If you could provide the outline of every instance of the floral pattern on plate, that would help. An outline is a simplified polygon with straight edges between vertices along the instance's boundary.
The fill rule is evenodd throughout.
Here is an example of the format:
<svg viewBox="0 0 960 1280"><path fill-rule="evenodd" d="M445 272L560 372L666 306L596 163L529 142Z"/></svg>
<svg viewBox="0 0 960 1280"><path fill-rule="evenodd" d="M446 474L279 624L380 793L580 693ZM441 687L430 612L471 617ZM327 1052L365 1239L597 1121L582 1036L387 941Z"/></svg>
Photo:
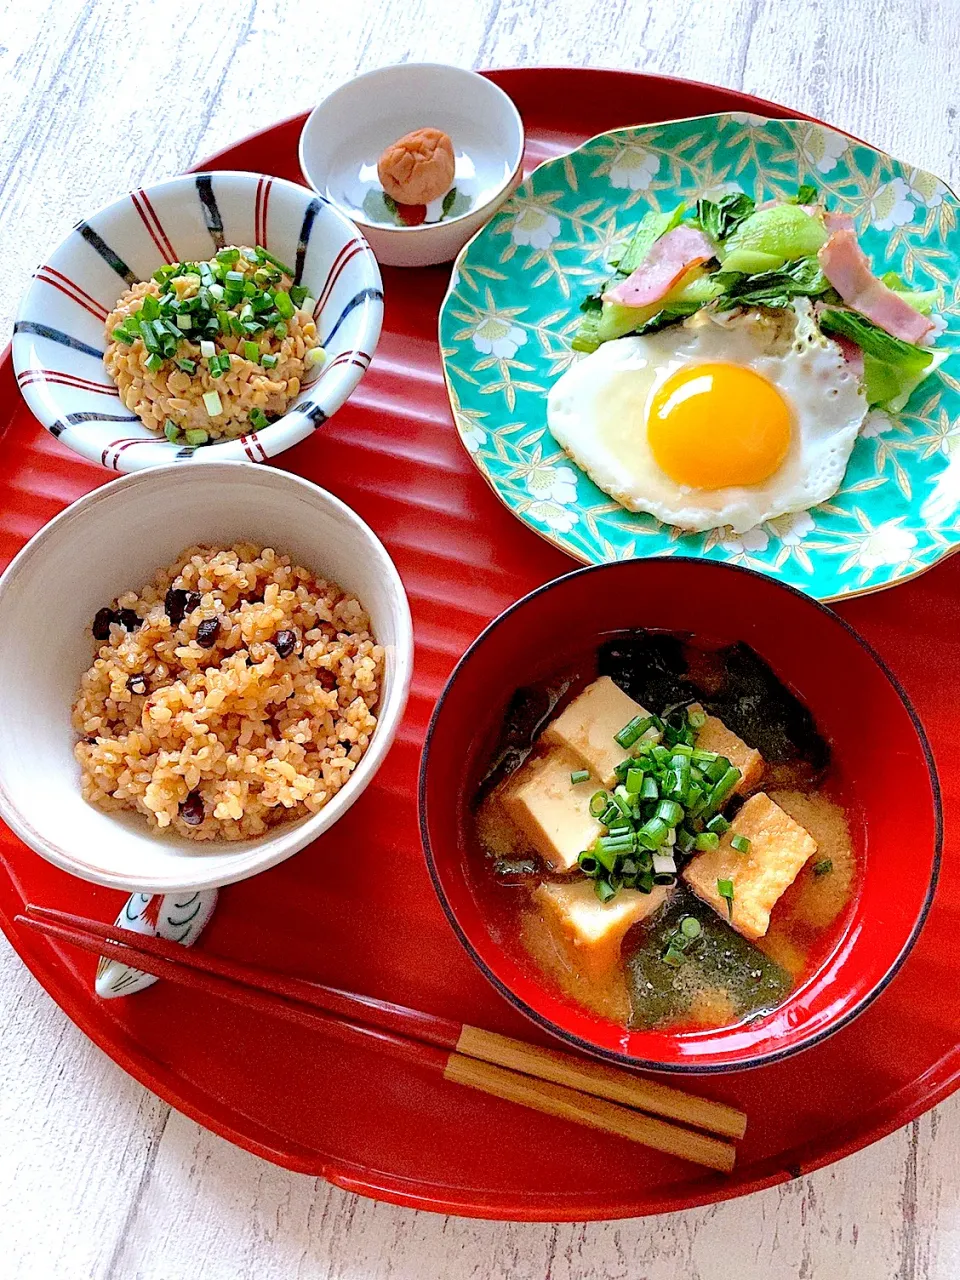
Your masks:
<svg viewBox="0 0 960 1280"><path fill-rule="evenodd" d="M850 213L877 271L897 270L916 289L938 288L937 346L954 351L960 341L960 264L957 247L958 200L941 180L821 125L736 113L619 130L598 136L570 154L541 164L459 257L440 316L441 353L454 418L463 444L500 499L532 529L585 563L648 555L696 554L765 571L824 600L884 588L927 569L960 546L960 356L953 354L917 391L901 414L869 413L838 493L810 511L788 514L738 535L727 528L687 535L646 515L627 511L602 491L560 450L546 426L545 397L550 385L580 356L569 347L580 321L579 302L610 274L606 264L646 212L740 187L760 201L792 195L803 181L817 184L832 209Z"/></svg>

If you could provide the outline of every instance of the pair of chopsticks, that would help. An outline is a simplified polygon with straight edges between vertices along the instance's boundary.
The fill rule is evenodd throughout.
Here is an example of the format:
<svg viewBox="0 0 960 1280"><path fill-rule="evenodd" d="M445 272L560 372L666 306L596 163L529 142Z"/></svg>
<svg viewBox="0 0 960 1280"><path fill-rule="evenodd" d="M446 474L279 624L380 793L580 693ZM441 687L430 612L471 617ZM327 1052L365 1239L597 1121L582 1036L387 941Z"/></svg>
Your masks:
<svg viewBox="0 0 960 1280"><path fill-rule="evenodd" d="M65 912L29 904L15 921L46 936L170 981L297 1024L354 1045L363 1043L406 1062L438 1072L446 1079L545 1113L626 1138L654 1149L726 1173L733 1169L736 1150L732 1142L744 1135L747 1117L735 1108L672 1088L628 1072L392 1003L214 957L156 937L141 935Z"/></svg>

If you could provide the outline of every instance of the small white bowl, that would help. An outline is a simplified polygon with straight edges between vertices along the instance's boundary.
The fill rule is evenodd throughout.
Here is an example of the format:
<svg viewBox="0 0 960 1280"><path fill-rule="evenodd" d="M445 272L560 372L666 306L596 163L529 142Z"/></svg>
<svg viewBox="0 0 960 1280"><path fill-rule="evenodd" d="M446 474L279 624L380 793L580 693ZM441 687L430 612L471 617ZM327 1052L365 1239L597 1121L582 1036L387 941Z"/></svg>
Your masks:
<svg viewBox="0 0 960 1280"><path fill-rule="evenodd" d="M404 588L388 553L370 528L342 502L313 484L283 471L230 462L198 468L167 467L136 473L91 492L45 526L16 557L0 579L0 646L5 656L0 699L0 816L24 842L61 869L101 885L150 893L208 889L241 880L285 860L334 825L368 786L394 739L406 703L412 670L413 641L410 613ZM387 652L378 723L368 750L345 786L317 813L249 841L192 842L176 835L160 834L137 812L107 813L82 800L71 713L81 676L96 652L90 629L94 612L126 589L138 589L191 542L225 545L244 538L275 548L355 593L369 613L374 636Z"/></svg>
<svg viewBox="0 0 960 1280"><path fill-rule="evenodd" d="M315 191L332 202L363 231L382 265L417 267L450 261L506 199L520 180L525 134L518 110L506 93L484 76L456 67L430 63L407 63L376 69L346 83L321 102L308 117L300 137L299 156L302 173ZM422 127L439 127L451 137L456 155L456 186L471 198L470 209L439 222L400 227L372 221L362 205L367 192L381 192L375 166L383 149L400 137Z"/></svg>
<svg viewBox="0 0 960 1280"><path fill-rule="evenodd" d="M36 272L23 300L14 328L12 351L17 380L32 412L61 443L111 470L127 472L160 465L232 460L264 462L310 435L343 404L367 369L379 338L383 309L382 283L376 259L364 238L346 218L307 188L285 180L247 172L217 171L180 176L125 195L78 224ZM121 401L103 362L105 343L104 322L124 290L135 281L147 280L164 262L205 260L227 245L254 247L258 243L292 267L317 304L313 315L328 358L279 420L241 437L196 448L174 443L146 427Z"/></svg>

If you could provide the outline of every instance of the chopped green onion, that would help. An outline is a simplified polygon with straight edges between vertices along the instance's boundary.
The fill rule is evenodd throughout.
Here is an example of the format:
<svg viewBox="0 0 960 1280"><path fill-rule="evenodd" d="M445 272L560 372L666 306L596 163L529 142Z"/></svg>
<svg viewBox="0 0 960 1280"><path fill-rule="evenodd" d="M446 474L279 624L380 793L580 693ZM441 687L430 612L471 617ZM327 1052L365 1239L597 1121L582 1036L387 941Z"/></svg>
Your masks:
<svg viewBox="0 0 960 1280"><path fill-rule="evenodd" d="M244 341L243 346L244 355L247 360L258 364L260 357L260 351L259 344L253 341Z"/></svg>
<svg viewBox="0 0 960 1280"><path fill-rule="evenodd" d="M675 968L680 968L686 960L684 952L671 941L662 955L662 961L670 967Z"/></svg>
<svg viewBox="0 0 960 1280"><path fill-rule="evenodd" d="M186 358L177 358L174 363L183 371L191 375L195 373L196 367L196 363L194 360Z"/></svg>
<svg viewBox="0 0 960 1280"><path fill-rule="evenodd" d="M618 745L625 749L629 749L654 723L653 716L636 716L618 732L614 736Z"/></svg>
<svg viewBox="0 0 960 1280"><path fill-rule="evenodd" d="M156 372L163 366L163 357L158 353L154 353L149 355L145 363L146 368L151 372Z"/></svg>
<svg viewBox="0 0 960 1280"><path fill-rule="evenodd" d="M164 433L168 441L173 442L177 442L180 437L180 431L178 426L174 420L169 418L165 420L164 429Z"/></svg>
<svg viewBox="0 0 960 1280"><path fill-rule="evenodd" d="M279 357L274 354L269 354L261 357L260 363L266 368L274 368L277 366Z"/></svg>
<svg viewBox="0 0 960 1280"><path fill-rule="evenodd" d="M728 909L729 918L732 919L733 914L734 892L734 886L732 880L728 879L717 879L717 891L720 897L726 901Z"/></svg>
<svg viewBox="0 0 960 1280"><path fill-rule="evenodd" d="M220 416L223 412L223 406L219 395L217 391L213 390L204 394L202 398L208 416L213 417Z"/></svg>
<svg viewBox="0 0 960 1280"><path fill-rule="evenodd" d="M591 877L597 874L600 865L594 854L587 850L579 853L578 858L578 864L583 874Z"/></svg>
<svg viewBox="0 0 960 1280"><path fill-rule="evenodd" d="M716 850L719 846L719 837L715 832L705 831L696 835L694 842L694 847L698 852L711 851Z"/></svg>
<svg viewBox="0 0 960 1280"><path fill-rule="evenodd" d="M201 340L199 345L201 357L210 360L216 356L216 348L214 342L207 340Z"/></svg>
<svg viewBox="0 0 960 1280"><path fill-rule="evenodd" d="M300 307L304 300L308 295L308 291L304 286L295 284L291 286L289 293L292 301L296 307Z"/></svg>
<svg viewBox="0 0 960 1280"><path fill-rule="evenodd" d="M814 864L812 869L815 876L820 877L833 871L833 863L831 859L827 858L819 861Z"/></svg>
<svg viewBox="0 0 960 1280"><path fill-rule="evenodd" d="M600 818L605 812L607 808L609 798L606 792L602 790L598 790L592 795L589 805L589 811L591 815L596 818Z"/></svg>
<svg viewBox="0 0 960 1280"><path fill-rule="evenodd" d="M260 245L257 245L255 251L258 260L269 262L276 267L286 275L292 278L294 274L294 271Z"/></svg>
<svg viewBox="0 0 960 1280"><path fill-rule="evenodd" d="M715 833L719 836L724 835L730 828L730 823L723 815L717 814L706 823L706 828L707 832Z"/></svg>
<svg viewBox="0 0 960 1280"><path fill-rule="evenodd" d="M222 264L233 265L240 256L238 248L229 248L218 251L216 255L216 260Z"/></svg>
<svg viewBox="0 0 960 1280"><path fill-rule="evenodd" d="M595 893L601 903L605 903L615 896L616 891L610 883L604 880L597 879L594 882Z"/></svg>
<svg viewBox="0 0 960 1280"><path fill-rule="evenodd" d="M276 308L284 319L289 319L293 317L295 310L294 306L288 293L282 290L278 290L275 295L275 302Z"/></svg>
<svg viewBox="0 0 960 1280"><path fill-rule="evenodd" d="M645 776L639 793L641 800L645 801L658 799L660 794L658 783L654 777L649 775Z"/></svg>
<svg viewBox="0 0 960 1280"><path fill-rule="evenodd" d="M669 827L674 827L681 821L684 816L684 808L674 800L666 799L660 802L656 811L656 817L661 820L667 823Z"/></svg>
<svg viewBox="0 0 960 1280"><path fill-rule="evenodd" d="M312 315L316 307L316 299L309 295L307 295L303 300L299 308L301 310Z"/></svg>
<svg viewBox="0 0 960 1280"><path fill-rule="evenodd" d="M209 436L208 432L202 429L189 429L185 431L185 436L187 443L193 446L201 446L209 442Z"/></svg>
<svg viewBox="0 0 960 1280"><path fill-rule="evenodd" d="M736 834L731 837L731 846L736 852L744 854L748 853L751 846L751 842L749 838L739 834Z"/></svg>
<svg viewBox="0 0 960 1280"><path fill-rule="evenodd" d="M323 347L318 346L307 350L305 357L305 361L308 367L312 367L321 365L325 363L327 358L326 352Z"/></svg>
<svg viewBox="0 0 960 1280"><path fill-rule="evenodd" d="M685 937L692 940L698 938L702 933L702 926L700 922L696 917L687 915L680 922L680 930Z"/></svg>
<svg viewBox="0 0 960 1280"><path fill-rule="evenodd" d="M590 774L589 770L579 770L571 772L570 777L571 785L577 785L585 781L589 780Z"/></svg>
<svg viewBox="0 0 960 1280"><path fill-rule="evenodd" d="M112 335L114 339L127 345L131 345L135 339L123 328L117 327L112 330Z"/></svg>
<svg viewBox="0 0 960 1280"><path fill-rule="evenodd" d="M703 728L706 723L707 717L703 711L688 709L687 716L688 722L691 728L697 731Z"/></svg>
<svg viewBox="0 0 960 1280"><path fill-rule="evenodd" d="M284 321L280 320L274 324L274 334L278 339L282 339L287 336L288 328ZM306 355L309 363L309 351Z"/></svg>
<svg viewBox="0 0 960 1280"><path fill-rule="evenodd" d="M255 430L260 430L268 426L269 422L263 410L256 406L250 413L249 418L251 424Z"/></svg>

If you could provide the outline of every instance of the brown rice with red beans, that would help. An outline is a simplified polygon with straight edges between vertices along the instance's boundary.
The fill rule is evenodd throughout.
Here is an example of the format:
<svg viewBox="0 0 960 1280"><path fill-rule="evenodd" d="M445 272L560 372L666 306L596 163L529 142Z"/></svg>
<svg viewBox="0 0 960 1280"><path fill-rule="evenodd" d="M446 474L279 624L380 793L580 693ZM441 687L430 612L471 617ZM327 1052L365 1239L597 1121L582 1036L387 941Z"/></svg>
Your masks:
<svg viewBox="0 0 960 1280"><path fill-rule="evenodd" d="M125 592L104 615L110 633L83 677L73 715L83 798L108 810L136 809L154 826L195 840L256 838L273 825L319 811L344 784L367 749L374 729L384 660L360 601L271 549L240 542L227 549L192 546L139 592ZM185 615L177 623L177 599Z"/></svg>

